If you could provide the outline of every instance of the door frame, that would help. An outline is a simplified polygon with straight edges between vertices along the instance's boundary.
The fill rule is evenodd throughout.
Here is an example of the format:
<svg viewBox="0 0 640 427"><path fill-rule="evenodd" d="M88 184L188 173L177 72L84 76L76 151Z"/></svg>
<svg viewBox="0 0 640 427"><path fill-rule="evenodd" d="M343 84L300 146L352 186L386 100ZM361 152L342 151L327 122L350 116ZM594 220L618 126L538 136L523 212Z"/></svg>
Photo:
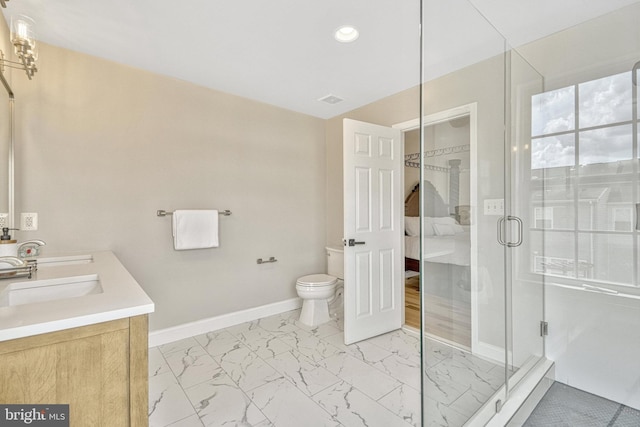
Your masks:
<svg viewBox="0 0 640 427"><path fill-rule="evenodd" d="M471 282L471 330L472 334L471 349L473 354L483 354L493 358L496 350L479 341L478 326L478 279L477 270L478 260L477 245L478 239L477 220L480 207L477 198L478 169L477 165L478 159L478 133L477 126L478 122L477 101L446 110L409 120L391 126L402 131L403 141L405 132L448 121L460 117L469 116L470 126L469 142L470 146L470 184L471 224L476 225L471 228L470 278ZM421 131L421 144L423 148L423 135ZM421 167L420 181L423 180ZM504 360L503 355L497 360Z"/></svg>

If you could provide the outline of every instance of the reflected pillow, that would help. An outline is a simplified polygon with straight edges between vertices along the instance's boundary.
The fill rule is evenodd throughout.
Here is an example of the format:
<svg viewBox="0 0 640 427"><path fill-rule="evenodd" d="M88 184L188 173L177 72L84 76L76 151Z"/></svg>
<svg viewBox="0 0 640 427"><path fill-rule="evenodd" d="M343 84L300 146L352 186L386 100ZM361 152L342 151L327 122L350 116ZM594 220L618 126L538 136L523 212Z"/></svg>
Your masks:
<svg viewBox="0 0 640 427"><path fill-rule="evenodd" d="M425 222L435 224L457 224L456 220L454 218L450 217L425 217Z"/></svg>
<svg viewBox="0 0 640 427"><path fill-rule="evenodd" d="M418 217L405 217L405 231L408 236L419 236L420 234L420 218Z"/></svg>
<svg viewBox="0 0 640 427"><path fill-rule="evenodd" d="M435 235L440 236L444 236L453 235L464 232L464 228L460 225L453 223L455 224L431 224L435 232Z"/></svg>
<svg viewBox="0 0 640 427"><path fill-rule="evenodd" d="M408 236L420 236L420 217L405 217L405 231ZM423 225L424 229L424 236L432 236L436 235L432 224L428 222L425 217L425 221Z"/></svg>
<svg viewBox="0 0 640 427"><path fill-rule="evenodd" d="M435 231L433 225L435 225L427 222L426 221L423 225L424 236L426 237L433 236L435 235Z"/></svg>
<svg viewBox="0 0 640 427"><path fill-rule="evenodd" d="M437 236L443 236L454 235L455 233L451 225L445 224L433 224L433 228Z"/></svg>
<svg viewBox="0 0 640 427"><path fill-rule="evenodd" d="M455 234L460 233L461 233L465 231L465 230L461 225L457 224L453 224L449 226L451 226Z"/></svg>

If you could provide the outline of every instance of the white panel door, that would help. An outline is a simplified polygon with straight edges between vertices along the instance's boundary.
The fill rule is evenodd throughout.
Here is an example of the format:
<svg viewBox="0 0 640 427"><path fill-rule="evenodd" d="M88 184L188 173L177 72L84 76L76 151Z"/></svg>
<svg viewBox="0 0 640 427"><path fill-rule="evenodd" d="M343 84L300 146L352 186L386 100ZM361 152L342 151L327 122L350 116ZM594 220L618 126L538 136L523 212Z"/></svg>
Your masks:
<svg viewBox="0 0 640 427"><path fill-rule="evenodd" d="M345 270L344 327L345 343L349 344L400 328L402 324L404 277L404 268L402 256L403 233L402 136L399 130L344 118L343 127L344 173L344 210Z"/></svg>

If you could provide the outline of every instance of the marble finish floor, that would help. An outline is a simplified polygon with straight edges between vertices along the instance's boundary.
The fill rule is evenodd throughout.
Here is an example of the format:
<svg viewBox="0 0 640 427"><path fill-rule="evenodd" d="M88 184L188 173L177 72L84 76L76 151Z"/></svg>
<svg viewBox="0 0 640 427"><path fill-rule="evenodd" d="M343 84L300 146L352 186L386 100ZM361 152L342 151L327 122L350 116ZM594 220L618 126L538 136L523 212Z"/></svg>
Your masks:
<svg viewBox="0 0 640 427"><path fill-rule="evenodd" d="M421 405L420 344L419 335L402 329L348 346L344 345L341 324L333 321L312 330L298 323L299 309L156 347L149 349L149 425L153 427L230 426L298 427L329 426L409 427L421 425ZM503 368L429 339L425 359L425 402L428 426L461 426L502 383Z"/></svg>

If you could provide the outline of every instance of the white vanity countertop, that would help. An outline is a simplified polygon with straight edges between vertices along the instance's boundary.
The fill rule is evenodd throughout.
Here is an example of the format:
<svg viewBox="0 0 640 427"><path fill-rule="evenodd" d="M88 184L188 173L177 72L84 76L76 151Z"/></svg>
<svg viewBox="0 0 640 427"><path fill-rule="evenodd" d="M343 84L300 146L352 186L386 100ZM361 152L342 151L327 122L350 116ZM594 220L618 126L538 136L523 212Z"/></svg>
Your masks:
<svg viewBox="0 0 640 427"><path fill-rule="evenodd" d="M0 306L0 341L4 341L66 329L150 313L154 311L154 303L112 252L108 251L86 253L92 256L92 262L77 264L40 267L31 279L24 278L6 279L0 280L0 295L13 283L62 278L97 274L102 289L102 293L49 301L12 306Z"/></svg>

